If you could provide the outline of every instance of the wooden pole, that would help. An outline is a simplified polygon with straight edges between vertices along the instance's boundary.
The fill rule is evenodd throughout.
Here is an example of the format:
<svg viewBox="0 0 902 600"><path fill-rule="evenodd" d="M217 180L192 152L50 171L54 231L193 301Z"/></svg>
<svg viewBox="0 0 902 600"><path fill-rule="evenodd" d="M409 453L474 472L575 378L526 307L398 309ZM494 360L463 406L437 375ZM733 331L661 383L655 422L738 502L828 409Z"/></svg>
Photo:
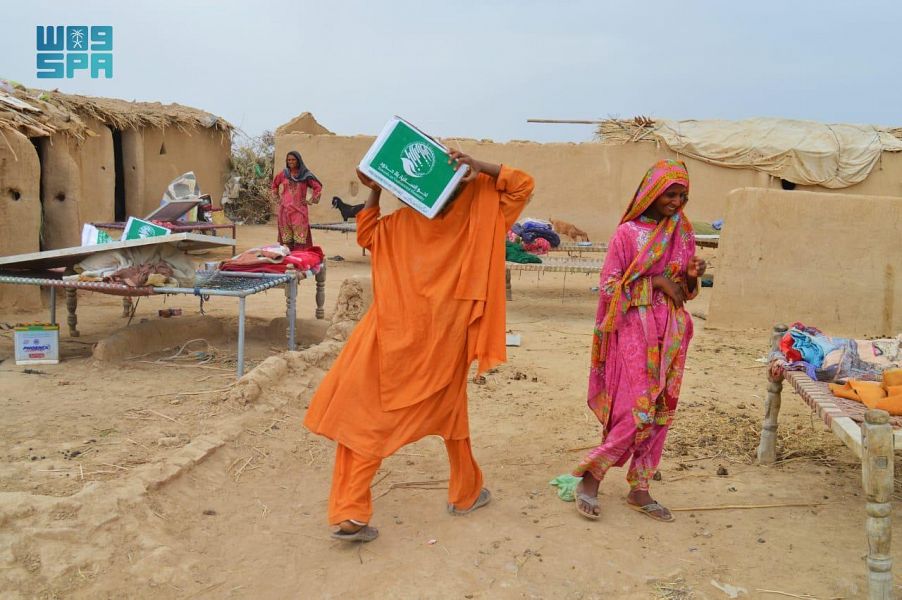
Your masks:
<svg viewBox="0 0 902 600"><path fill-rule="evenodd" d="M865 412L865 422L862 426L862 448L863 452L862 469L863 484L867 502L866 507L867 516L866 527L868 542L867 566L868 570L868 600L889 600L893 598L892 555L891 557L891 501L894 488L894 477L893 434L892 427L889 423L889 415L886 411L871 409Z"/></svg>
<svg viewBox="0 0 902 600"><path fill-rule="evenodd" d="M316 273L315 278L315 303L316 301L315 315L316 319L324 319L325 290L326 280L326 265L324 261L319 272Z"/></svg>
<svg viewBox="0 0 902 600"><path fill-rule="evenodd" d="M582 124L595 125L600 124L604 121L598 120L578 120L556 119L527 119L528 123L562 124Z"/></svg>
<svg viewBox="0 0 902 600"><path fill-rule="evenodd" d="M70 337L79 337L80 333L77 328L77 290L74 288L66 288L67 323L68 325Z"/></svg>
<svg viewBox="0 0 902 600"><path fill-rule="evenodd" d="M767 396L765 404L765 413L757 455L758 464L773 464L776 460L776 442L778 417L781 405L781 395L783 384L783 375L773 378L768 368L768 379ZM787 331L787 326L778 324L774 326L771 336L771 350L775 351L779 349L780 340Z"/></svg>

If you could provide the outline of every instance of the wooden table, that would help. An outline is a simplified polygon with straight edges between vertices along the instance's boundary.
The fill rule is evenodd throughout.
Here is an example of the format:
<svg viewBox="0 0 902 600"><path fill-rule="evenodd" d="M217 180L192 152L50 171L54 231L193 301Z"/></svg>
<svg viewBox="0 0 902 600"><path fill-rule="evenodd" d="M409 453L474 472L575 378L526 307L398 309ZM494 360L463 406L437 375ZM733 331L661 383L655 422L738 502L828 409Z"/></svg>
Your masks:
<svg viewBox="0 0 902 600"><path fill-rule="evenodd" d="M867 410L860 404L833 396L826 384L811 379L803 371L786 371L773 378L769 368L765 413L757 455L759 464L773 464L776 459L776 434L783 382L787 381L812 410L825 424L861 461L867 514L866 531L868 542L867 566L868 572L868 599L873 600L887 600L893 597L893 586L891 546L891 501L894 489L894 446L899 445L902 449L902 418L889 416L887 412L880 410ZM772 334L772 350L778 350L780 340L787 331L786 325L776 325Z"/></svg>

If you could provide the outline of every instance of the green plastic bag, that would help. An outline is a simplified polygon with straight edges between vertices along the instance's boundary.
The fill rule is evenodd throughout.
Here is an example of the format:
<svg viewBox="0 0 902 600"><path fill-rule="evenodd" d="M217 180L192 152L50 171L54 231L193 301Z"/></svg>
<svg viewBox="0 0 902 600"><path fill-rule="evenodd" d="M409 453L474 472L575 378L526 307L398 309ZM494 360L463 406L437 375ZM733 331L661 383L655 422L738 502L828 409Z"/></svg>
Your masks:
<svg viewBox="0 0 902 600"><path fill-rule="evenodd" d="M577 486L580 482L582 478L568 474L564 474L552 479L549 484L558 488L557 493L559 498L566 502L571 502L575 501L575 491Z"/></svg>

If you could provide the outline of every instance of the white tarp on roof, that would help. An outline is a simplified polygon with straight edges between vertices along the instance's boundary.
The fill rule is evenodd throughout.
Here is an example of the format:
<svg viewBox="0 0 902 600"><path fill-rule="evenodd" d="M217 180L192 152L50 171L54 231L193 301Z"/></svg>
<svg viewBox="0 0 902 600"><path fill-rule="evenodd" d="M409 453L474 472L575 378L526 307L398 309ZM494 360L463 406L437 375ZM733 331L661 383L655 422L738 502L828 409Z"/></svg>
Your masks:
<svg viewBox="0 0 902 600"><path fill-rule="evenodd" d="M875 166L884 151L895 152L902 151L902 141L884 129L869 125L828 124L806 121L770 118L759 118L737 121L708 120L702 121L656 120L651 135L679 154L721 166L737 168L753 168L800 185L818 185L830 188L844 188L863 181Z"/></svg>

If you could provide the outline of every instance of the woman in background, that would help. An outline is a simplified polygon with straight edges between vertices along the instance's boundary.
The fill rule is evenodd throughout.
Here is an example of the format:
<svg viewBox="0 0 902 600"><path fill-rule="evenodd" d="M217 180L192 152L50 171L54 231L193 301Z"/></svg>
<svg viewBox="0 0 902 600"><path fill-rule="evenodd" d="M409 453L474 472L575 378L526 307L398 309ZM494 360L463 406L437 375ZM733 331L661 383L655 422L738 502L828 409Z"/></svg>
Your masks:
<svg viewBox="0 0 902 600"><path fill-rule="evenodd" d="M277 217L278 229L278 242L292 250L304 249L313 245L309 222L308 206L319 202L322 190L322 184L305 165L298 151L290 151L286 157L286 168L275 176L271 187L273 195L279 204ZM308 190L312 190L311 199L307 200Z"/></svg>

